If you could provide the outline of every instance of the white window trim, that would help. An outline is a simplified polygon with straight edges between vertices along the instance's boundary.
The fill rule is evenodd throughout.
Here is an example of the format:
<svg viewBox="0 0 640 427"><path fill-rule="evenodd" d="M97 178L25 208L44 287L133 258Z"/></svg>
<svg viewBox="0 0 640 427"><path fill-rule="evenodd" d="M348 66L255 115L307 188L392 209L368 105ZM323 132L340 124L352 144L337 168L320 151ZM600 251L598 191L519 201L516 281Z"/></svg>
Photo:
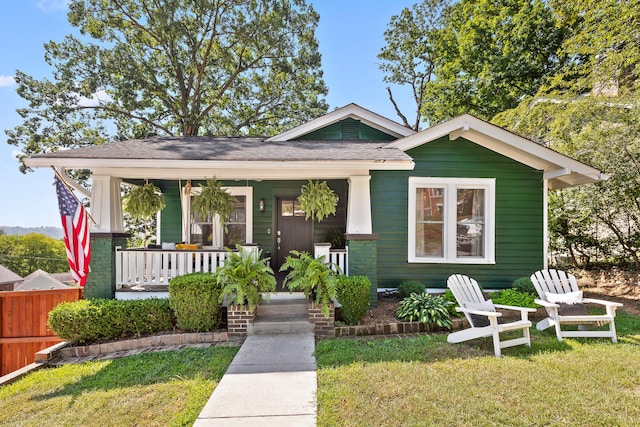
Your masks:
<svg viewBox="0 0 640 427"><path fill-rule="evenodd" d="M464 264L495 264L495 178L445 178L409 177L408 230L408 263ZM457 188L470 189L485 189L485 226L484 257L458 257L456 253L456 227L457 221L456 212L450 208L457 205ZM443 257L428 257L416 256L416 190L420 188L437 187L445 187L444 217L445 221Z"/></svg>
<svg viewBox="0 0 640 427"><path fill-rule="evenodd" d="M245 229L246 243L253 243L253 187L221 187L233 196L246 196L246 220ZM189 202L186 210L187 222L186 230L190 230L191 224L191 203ZM200 187L192 187L189 196L195 196L201 194L202 188ZM223 229L222 224L218 221L216 233L221 233ZM186 236L184 236L185 241L190 238L190 233L185 230Z"/></svg>

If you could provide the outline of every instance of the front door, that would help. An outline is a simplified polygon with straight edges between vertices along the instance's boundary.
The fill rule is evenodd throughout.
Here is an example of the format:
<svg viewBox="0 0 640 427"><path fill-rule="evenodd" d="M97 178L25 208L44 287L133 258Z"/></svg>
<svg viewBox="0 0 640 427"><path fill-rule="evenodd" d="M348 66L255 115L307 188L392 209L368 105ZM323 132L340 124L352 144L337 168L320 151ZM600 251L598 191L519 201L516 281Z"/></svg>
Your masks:
<svg viewBox="0 0 640 427"><path fill-rule="evenodd" d="M313 232L312 221L305 220L305 212L301 209L296 197L277 197L277 215L275 267L274 271L278 270L291 250L306 251L313 254Z"/></svg>

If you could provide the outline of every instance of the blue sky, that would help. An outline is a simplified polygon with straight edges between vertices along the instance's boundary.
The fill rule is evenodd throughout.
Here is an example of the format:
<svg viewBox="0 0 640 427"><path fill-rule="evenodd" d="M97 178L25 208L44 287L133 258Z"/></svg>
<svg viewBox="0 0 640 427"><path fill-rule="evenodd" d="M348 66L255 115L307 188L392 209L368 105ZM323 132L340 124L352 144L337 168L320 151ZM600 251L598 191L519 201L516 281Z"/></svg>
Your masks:
<svg viewBox="0 0 640 427"><path fill-rule="evenodd" d="M66 0L1 0L0 5L0 132L0 226L60 226L55 190L52 184L54 171L42 169L24 175L18 171L18 163L14 156L18 148L7 144L5 130L20 124L20 118L14 110L27 106L16 93L16 86L11 79L17 69L39 78L51 77L51 69L44 61L44 44L50 40L61 41L65 35L75 31L66 20ZM417 1L407 0L315 0L313 4L321 18L316 34L320 44L325 81L329 89L327 100L331 109L353 102L399 122L387 95L383 75L378 68L377 54L384 44L383 34L391 17ZM407 98L398 100L406 115L411 109L411 101ZM394 94L401 97L402 91L394 89Z"/></svg>

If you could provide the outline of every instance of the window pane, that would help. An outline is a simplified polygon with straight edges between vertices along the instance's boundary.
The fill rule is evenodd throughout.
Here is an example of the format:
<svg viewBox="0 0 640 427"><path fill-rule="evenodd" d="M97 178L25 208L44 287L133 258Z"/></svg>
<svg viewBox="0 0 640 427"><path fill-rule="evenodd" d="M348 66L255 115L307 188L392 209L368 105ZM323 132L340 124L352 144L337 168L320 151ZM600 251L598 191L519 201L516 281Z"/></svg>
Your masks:
<svg viewBox="0 0 640 427"><path fill-rule="evenodd" d="M306 214L304 210L302 209L298 200L295 200L294 203L294 216L300 216L304 217Z"/></svg>
<svg viewBox="0 0 640 427"><path fill-rule="evenodd" d="M294 206L293 201L289 200L283 200L281 203L281 215L284 217L294 216Z"/></svg>
<svg viewBox="0 0 640 427"><path fill-rule="evenodd" d="M429 257L443 257L443 224L425 223L418 223L416 226L416 256Z"/></svg>
<svg viewBox="0 0 640 427"><path fill-rule="evenodd" d="M227 231L224 235L224 247L235 248L235 244L242 244L246 243L245 233L245 229L246 229L244 224L227 224Z"/></svg>
<svg viewBox="0 0 640 427"><path fill-rule="evenodd" d="M445 193L444 188L438 187L433 187L429 188L416 188L416 256L429 257L443 257L444 237L444 197Z"/></svg>
<svg viewBox="0 0 640 427"><path fill-rule="evenodd" d="M485 225L485 189L457 189L457 233L456 240L458 257L484 257Z"/></svg>

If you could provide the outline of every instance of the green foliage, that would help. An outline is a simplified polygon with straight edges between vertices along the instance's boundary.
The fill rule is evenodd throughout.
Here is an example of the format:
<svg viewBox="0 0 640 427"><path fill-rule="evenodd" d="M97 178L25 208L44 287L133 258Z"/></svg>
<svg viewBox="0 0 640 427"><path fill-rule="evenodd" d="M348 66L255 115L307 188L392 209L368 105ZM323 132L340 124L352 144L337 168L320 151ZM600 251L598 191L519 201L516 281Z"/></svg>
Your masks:
<svg viewBox="0 0 640 427"><path fill-rule="evenodd" d="M143 185L134 187L123 199L123 210L135 219L147 219L152 217L165 207L164 199L160 189L151 183L147 183Z"/></svg>
<svg viewBox="0 0 640 427"><path fill-rule="evenodd" d="M416 281L403 281L398 287L398 292L401 299L406 298L413 293L424 293L426 288L426 284Z"/></svg>
<svg viewBox="0 0 640 427"><path fill-rule="evenodd" d="M161 331L171 330L175 325L175 319L167 299L124 300L90 299L73 302L65 302L58 305L49 312L48 325L60 338L75 343L99 342L135 336L136 337Z"/></svg>
<svg viewBox="0 0 640 427"><path fill-rule="evenodd" d="M237 200L226 190L222 188L222 183L217 181L215 178L207 181L206 185L201 185L201 193L194 197L191 206L193 211L197 212L202 218L206 218L208 214L215 215L219 215L222 222L224 223L228 222L233 209L234 204Z"/></svg>
<svg viewBox="0 0 640 427"><path fill-rule="evenodd" d="M221 290L215 273L194 273L172 278L169 283L169 301L171 308L175 314L178 328L197 332L213 330L220 325L221 317L221 305L219 301Z"/></svg>
<svg viewBox="0 0 640 427"><path fill-rule="evenodd" d="M322 79L321 60L315 33L320 16L303 0L245 0L230 2L175 1L158 3L150 0L101 1L97 0L71 0L69 6L68 19L75 31L60 42L49 41L45 46L45 60L53 69L53 76L39 80L22 71L15 73L19 94L29 107L19 110L24 122L8 132L10 144L20 146L24 156L61 149L155 135L270 135L294 127L326 112L328 106L322 98L328 91ZM81 96L89 99L100 98L94 103L81 102Z"/></svg>
<svg viewBox="0 0 640 427"><path fill-rule="evenodd" d="M243 248L241 245L236 245L237 253L227 248L228 256L223 266L218 269L217 274L217 283L223 287L219 299L220 303L225 297L233 299L233 304L238 305L242 305L247 304L251 312L260 302L262 297L262 293L267 293L275 291L276 285L276 280L273 271L268 265L269 258L261 258L262 250L257 252Z"/></svg>
<svg viewBox="0 0 640 427"><path fill-rule="evenodd" d="M356 325L366 315L369 304L371 283L368 277L364 276L348 276L340 275L337 277L336 288L337 293L336 298L342 307L341 311L346 325Z"/></svg>
<svg viewBox="0 0 640 427"><path fill-rule="evenodd" d="M508 289L505 289L498 292L492 293L489 296L493 303L498 304L520 307L539 308L539 307L534 301L537 296L530 293L525 292L512 288Z"/></svg>
<svg viewBox="0 0 640 427"><path fill-rule="evenodd" d="M291 291L298 290L302 290L308 299L311 294L315 295L314 302L320 305L324 317L329 318L330 304L337 295L336 283L338 275L331 269L331 265L327 263L324 256L317 258L312 257L308 252L302 251L292 250L290 255L285 258L285 262L281 266L280 271L288 271L282 286L287 286Z"/></svg>
<svg viewBox="0 0 640 427"><path fill-rule="evenodd" d="M527 293L533 295L537 297L537 292L529 276L525 276L527 277L523 277L516 279L513 283L513 288L520 292Z"/></svg>
<svg viewBox="0 0 640 427"><path fill-rule="evenodd" d="M425 292L421 293L412 293L409 297L405 298L401 301L396 313L399 319L410 322L415 321L430 324L434 324L441 328L445 328L450 329L452 324L451 318L449 314L448 307L451 303L447 301L441 296L433 296Z"/></svg>
<svg viewBox="0 0 640 427"><path fill-rule="evenodd" d="M459 305L456 298L455 297L450 289L447 289L443 295L442 296L444 300L450 302L451 304L447 306L448 311L451 317L453 317L460 318L465 317L464 313L456 311L457 310L455 308Z"/></svg>
<svg viewBox="0 0 640 427"><path fill-rule="evenodd" d="M319 222L330 215L335 215L337 204L339 199L337 195L328 185L325 180L321 182L308 180L308 183L303 185L299 199L301 209L305 211L307 220L310 218Z"/></svg>
<svg viewBox="0 0 640 427"><path fill-rule="evenodd" d="M48 273L57 273L68 272L69 268L64 241L52 238L42 234L34 233L30 233L22 236L14 235L0 235L0 264L20 276L25 277L37 270L40 269Z"/></svg>
<svg viewBox="0 0 640 427"><path fill-rule="evenodd" d="M345 249L345 228L334 227L323 233L322 240L324 242L331 243L331 248L336 249Z"/></svg>

